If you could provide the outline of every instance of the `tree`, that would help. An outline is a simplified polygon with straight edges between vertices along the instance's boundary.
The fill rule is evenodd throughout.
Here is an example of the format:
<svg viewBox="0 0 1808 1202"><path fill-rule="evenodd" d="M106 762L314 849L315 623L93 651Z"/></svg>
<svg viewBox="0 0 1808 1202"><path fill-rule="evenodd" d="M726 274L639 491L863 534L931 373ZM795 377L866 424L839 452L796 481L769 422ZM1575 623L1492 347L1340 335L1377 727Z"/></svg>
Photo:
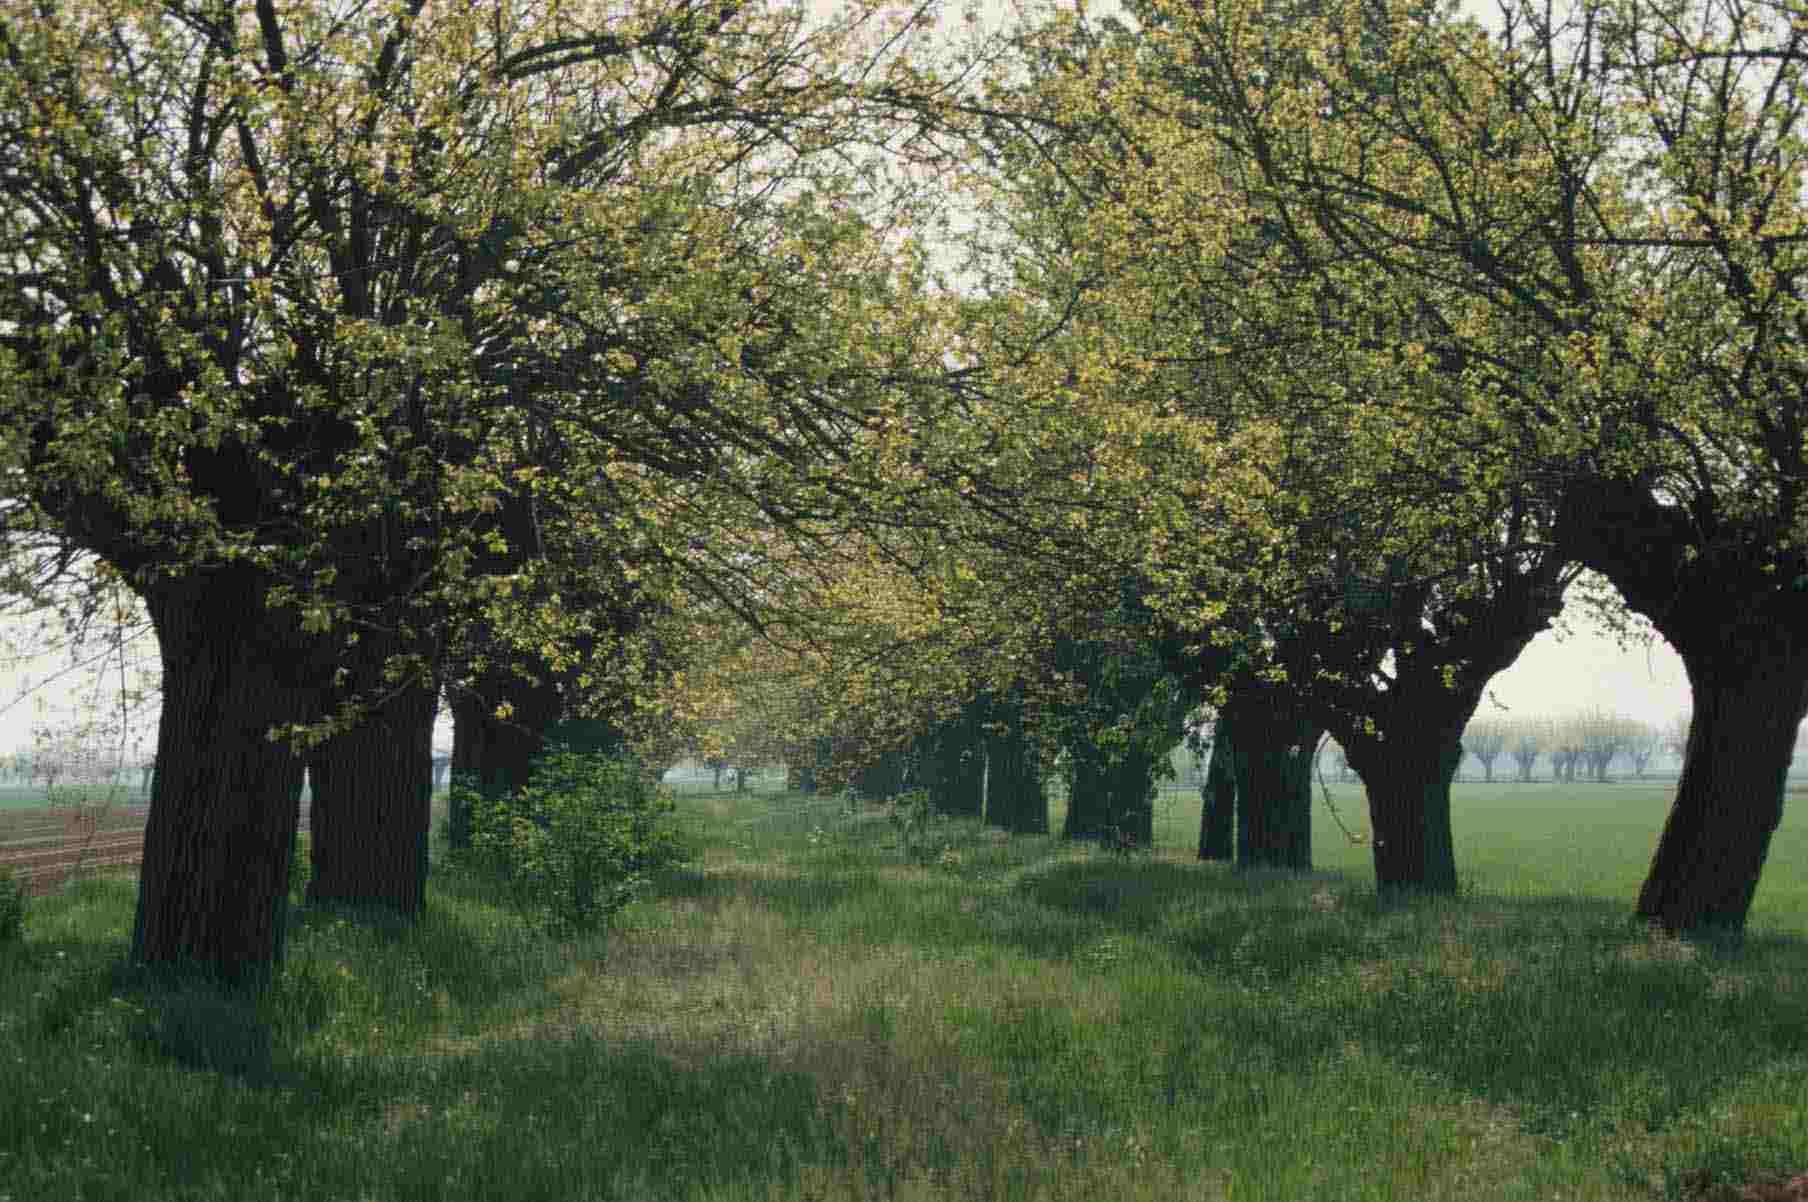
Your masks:
<svg viewBox="0 0 1808 1202"><path fill-rule="evenodd" d="M1127 837L1144 849L1153 843L1153 803L1160 773L1168 770L1168 752L1185 738L1187 717L1197 704L1181 682L1170 674L1148 633L1147 613L1130 582L1123 584L1118 609L1094 617L1094 629L1073 631L1054 646L1054 669L1076 685L1071 699L1051 706L1068 763L1068 807L1062 834L1065 839L1121 840Z"/></svg>
<svg viewBox="0 0 1808 1202"><path fill-rule="evenodd" d="M1649 762L1659 748L1661 741L1661 735L1657 728L1643 721L1631 720L1628 724L1623 748L1634 767L1635 778L1643 779Z"/></svg>
<svg viewBox="0 0 1808 1202"><path fill-rule="evenodd" d="M1226 62L1223 12L1154 3L1134 6L1135 35L1064 15L1025 35L1028 85L1001 155L1007 182L988 179L984 196L1003 246L989 276L1005 282L978 325L998 341L1013 395L1069 403L1096 447L1083 479L1097 501L1085 517L1100 547L1154 583L1148 603L1201 662L1177 670L1233 699L1269 674L1282 674L1294 694L1280 708L1337 738L1369 789L1377 879L1385 892L1456 889L1448 800L1463 730L1489 679L1554 619L1574 568L1549 545L1555 505L1542 481L1514 471L1492 417L1464 412L1461 380L1398 348L1415 310L1401 303L1370 311L1329 237L1274 203L1238 128L1253 80L1311 83L1313 57L1304 45ZM1276 755L1315 742L1291 715L1275 724L1238 714L1234 747L1272 734ZM1372 59L1389 31L1352 9L1350 61ZM1215 639L1226 634L1245 648L1241 668ZM1385 67L1363 86L1388 91Z"/></svg>
<svg viewBox="0 0 1808 1202"><path fill-rule="evenodd" d="M1548 720L1535 718L1520 718L1511 721L1508 729L1507 748L1515 763L1517 771L1516 779L1524 783L1531 783L1537 755L1550 749L1553 730Z"/></svg>
<svg viewBox="0 0 1808 1202"><path fill-rule="evenodd" d="M1040 740L1031 726L1036 715L1029 708L1021 688L1002 697L988 696L984 722L986 762L986 822L1013 833L1039 835L1049 833L1048 801Z"/></svg>
<svg viewBox="0 0 1808 1202"><path fill-rule="evenodd" d="M1587 731L1583 718L1579 715L1569 715L1553 720L1549 746L1549 752L1553 767L1553 779L1574 781L1578 764L1582 761L1586 750Z"/></svg>
<svg viewBox="0 0 1808 1202"><path fill-rule="evenodd" d="M1580 717L1583 744L1582 757L1586 764L1590 778L1599 783L1607 783L1607 771L1614 756L1626 750L1635 731L1636 723L1598 707Z"/></svg>
<svg viewBox="0 0 1808 1202"><path fill-rule="evenodd" d="M1558 506L1550 535L1557 557L1592 567L1679 652L1694 692L1693 725L1676 799L1635 909L1673 932L1743 926L1781 810L1789 744L1808 707L1808 620L1802 507L1804 390L1801 291L1804 147L1799 137L1808 33L1788 6L1756 7L1733 0L1581 0L1561 6L1506 0L1498 33L1440 13L1336 0L1282 28L1253 3L1223 0L1189 48L1191 73L1211 79L1213 149L1237 157L1251 187L1216 204L1182 200L1193 217L1220 218L1214 248L1249 227L1251 193L1279 226L1323 247L1303 272L1262 276L1244 311L1292 306L1311 362L1359 351L1362 364L1402 386L1401 428L1426 435L1453 415L1491 430L1506 474L1538 482ZM1368 320L1333 329L1307 315L1306 303L1332 302ZM1308 58L1309 77L1262 70L1278 52ZM1152 6L1183 29L1197 8L1165 1ZM1429 370L1449 388L1405 387ZM1445 490L1471 496L1482 475Z"/></svg>
<svg viewBox="0 0 1808 1202"><path fill-rule="evenodd" d="M879 479L853 436L887 395L886 377L939 363L892 300L911 291L913 253L859 216L871 195L853 171L805 173L799 155L885 141L871 104L889 89L918 95L939 85L895 47L868 53L859 36L874 14L864 7L808 29L801 14L650 2L623 9L430 9L408 0L349 25L312 10L122 4L0 8L0 174L0 427L21 471L12 522L90 551L143 597L164 661L163 713L132 956L141 962L195 962L233 982L263 978L281 957L286 886L304 757L396 701L397 792L370 805L397 808L395 849L418 847L427 706L451 630L503 582L468 570L508 482L530 488L542 514L653 531L668 563L752 512L780 521L847 504L845 481ZM515 456L524 412L539 412L579 471L548 481ZM617 507L604 514L589 490L602 477L615 483ZM719 197L764 195L764 220Z"/></svg>
<svg viewBox="0 0 1808 1202"><path fill-rule="evenodd" d="M1465 752L1473 756L1483 765L1485 781L1492 783L1493 764L1506 748L1509 730L1508 724L1498 716L1471 720L1463 735L1462 745Z"/></svg>

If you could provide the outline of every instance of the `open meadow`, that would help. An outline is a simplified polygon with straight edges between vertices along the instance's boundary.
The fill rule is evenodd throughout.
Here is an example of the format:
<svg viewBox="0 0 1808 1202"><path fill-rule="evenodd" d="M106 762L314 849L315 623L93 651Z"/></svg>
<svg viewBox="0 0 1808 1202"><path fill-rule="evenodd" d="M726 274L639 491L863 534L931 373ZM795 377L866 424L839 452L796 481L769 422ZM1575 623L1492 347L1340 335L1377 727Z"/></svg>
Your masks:
<svg viewBox="0 0 1808 1202"><path fill-rule="evenodd" d="M1808 799L1796 798L1775 841L1743 949L1683 944L1649 935L1627 917L1669 801L1662 785L1458 785L1455 818L1462 897L1378 910L1365 848L1349 846L1320 802L1313 875L1246 874L1196 862L1197 794L1169 792L1158 803L1156 853L1124 857L950 822L933 831L927 866L905 860L886 814L788 794L681 794L679 820L698 857L628 909L610 933L563 944L524 929L485 880L436 869L428 914L412 928L357 913L295 907L283 977L252 1003L122 970L136 893L129 873L89 877L33 902L23 940L0 951L0 1202L81 1198L179 1202L636 1199L1352 1199L1793 1199L1807 1196L1808 1117ZM1331 784L1343 821L1366 827L1359 786Z"/></svg>

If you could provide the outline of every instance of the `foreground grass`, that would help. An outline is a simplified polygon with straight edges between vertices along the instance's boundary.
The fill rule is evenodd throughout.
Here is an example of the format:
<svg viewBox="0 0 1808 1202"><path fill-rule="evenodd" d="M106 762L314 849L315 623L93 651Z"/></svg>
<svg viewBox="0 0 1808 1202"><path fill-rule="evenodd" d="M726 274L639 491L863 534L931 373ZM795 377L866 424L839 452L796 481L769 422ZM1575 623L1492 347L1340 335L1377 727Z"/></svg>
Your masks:
<svg viewBox="0 0 1808 1202"><path fill-rule="evenodd" d="M129 879L90 880L33 907L23 946L0 947L0 1075L17 1084L0 1091L0 1202L46 1199L866 1199L1736 1199L1734 1184L1808 1171L1808 943L1761 915L1740 952L1658 940L1627 921L1628 895L1554 890L1596 800L1476 795L1464 803L1475 885L1465 898L1381 912L1365 873L1236 874L1171 851L1128 860L955 824L935 867L903 864L882 819L772 795L684 798L682 816L703 854L603 936L561 945L526 932L477 880L437 874L429 915L411 929L366 916L297 908L284 979L253 1004L120 971L135 896ZM1655 825L1638 838L1584 839L1586 858L1605 881L1640 875ZM1779 839L1766 882L1803 876L1798 814ZM1195 837L1183 804L1163 813L1164 840ZM1322 834L1323 862L1344 855Z"/></svg>

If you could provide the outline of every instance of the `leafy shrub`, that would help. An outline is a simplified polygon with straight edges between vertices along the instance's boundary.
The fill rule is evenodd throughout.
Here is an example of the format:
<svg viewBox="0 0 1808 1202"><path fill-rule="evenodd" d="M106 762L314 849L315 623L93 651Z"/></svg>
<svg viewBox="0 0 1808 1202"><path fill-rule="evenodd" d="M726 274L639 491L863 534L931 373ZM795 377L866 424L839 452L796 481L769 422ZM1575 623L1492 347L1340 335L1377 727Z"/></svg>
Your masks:
<svg viewBox="0 0 1808 1202"><path fill-rule="evenodd" d="M898 795L891 804L889 818L898 835L898 848L907 859L922 866L937 862L949 845L940 837L944 819L936 810L926 790L916 789Z"/></svg>
<svg viewBox="0 0 1808 1202"><path fill-rule="evenodd" d="M307 886L311 879L312 870L311 853L311 840L309 832L299 832L295 839L289 878L289 888L292 895L298 899L305 897Z"/></svg>
<svg viewBox="0 0 1808 1202"><path fill-rule="evenodd" d="M28 904L25 884L10 867L0 866L0 943L23 940L23 926Z"/></svg>
<svg viewBox="0 0 1808 1202"><path fill-rule="evenodd" d="M482 799L463 785L473 821L468 861L505 881L515 905L557 931L586 930L601 926L636 897L656 870L690 859L690 853L660 820L675 808L629 758L577 753L559 745L534 761L528 785L513 800Z"/></svg>

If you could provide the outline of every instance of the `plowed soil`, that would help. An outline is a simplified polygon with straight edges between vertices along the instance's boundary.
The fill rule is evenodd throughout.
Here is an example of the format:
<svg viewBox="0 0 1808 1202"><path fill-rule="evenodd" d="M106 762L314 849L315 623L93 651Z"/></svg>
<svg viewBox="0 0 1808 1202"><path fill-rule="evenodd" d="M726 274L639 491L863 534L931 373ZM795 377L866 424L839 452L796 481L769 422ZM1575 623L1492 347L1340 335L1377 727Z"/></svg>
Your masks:
<svg viewBox="0 0 1808 1202"><path fill-rule="evenodd" d="M75 873L135 868L141 863L147 806L118 806L100 812L45 808L0 809L0 866L12 867L26 882L31 895L43 895L61 888ZM304 804L300 829L308 830L308 812Z"/></svg>

